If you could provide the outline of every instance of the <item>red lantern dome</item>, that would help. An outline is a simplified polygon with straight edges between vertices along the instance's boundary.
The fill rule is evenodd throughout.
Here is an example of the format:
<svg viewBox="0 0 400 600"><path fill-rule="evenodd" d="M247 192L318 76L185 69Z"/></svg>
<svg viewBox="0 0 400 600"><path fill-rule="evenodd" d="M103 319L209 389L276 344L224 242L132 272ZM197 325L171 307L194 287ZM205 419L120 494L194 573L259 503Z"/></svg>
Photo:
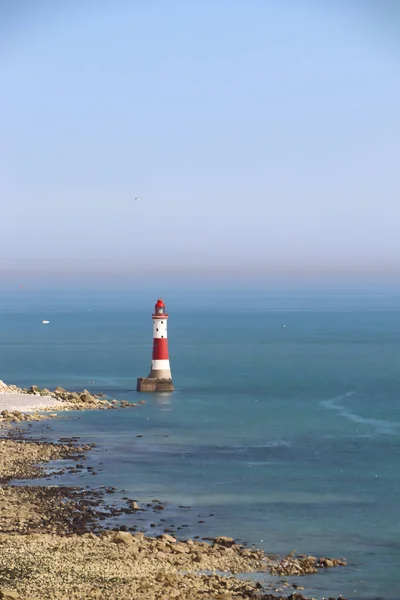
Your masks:
<svg viewBox="0 0 400 600"><path fill-rule="evenodd" d="M155 305L155 307L153 317L156 316L161 316L167 318L168 318L168 314L167 316L165 305L162 299L160 298Z"/></svg>

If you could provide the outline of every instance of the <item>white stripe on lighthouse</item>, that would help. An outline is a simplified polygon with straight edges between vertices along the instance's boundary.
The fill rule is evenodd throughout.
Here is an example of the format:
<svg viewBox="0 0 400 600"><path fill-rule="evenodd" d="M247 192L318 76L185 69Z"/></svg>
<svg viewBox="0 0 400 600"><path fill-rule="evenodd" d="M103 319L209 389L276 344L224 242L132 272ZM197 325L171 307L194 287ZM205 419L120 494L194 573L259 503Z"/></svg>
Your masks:
<svg viewBox="0 0 400 600"><path fill-rule="evenodd" d="M170 371L170 362L167 358L167 360L152 360L152 370L166 370Z"/></svg>

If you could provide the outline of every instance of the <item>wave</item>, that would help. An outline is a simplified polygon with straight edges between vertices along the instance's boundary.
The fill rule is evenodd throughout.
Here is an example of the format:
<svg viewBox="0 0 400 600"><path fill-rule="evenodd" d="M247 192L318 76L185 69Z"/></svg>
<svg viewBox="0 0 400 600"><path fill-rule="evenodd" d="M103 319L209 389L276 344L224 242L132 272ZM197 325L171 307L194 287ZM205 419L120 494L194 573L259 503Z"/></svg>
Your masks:
<svg viewBox="0 0 400 600"><path fill-rule="evenodd" d="M396 434L400 424L397 422L378 419L368 418L350 411L339 402L347 399L355 395L354 391L349 391L344 394L336 397L320 401L320 404L328 409L336 411L340 416L358 424L367 425L375 428L377 434Z"/></svg>

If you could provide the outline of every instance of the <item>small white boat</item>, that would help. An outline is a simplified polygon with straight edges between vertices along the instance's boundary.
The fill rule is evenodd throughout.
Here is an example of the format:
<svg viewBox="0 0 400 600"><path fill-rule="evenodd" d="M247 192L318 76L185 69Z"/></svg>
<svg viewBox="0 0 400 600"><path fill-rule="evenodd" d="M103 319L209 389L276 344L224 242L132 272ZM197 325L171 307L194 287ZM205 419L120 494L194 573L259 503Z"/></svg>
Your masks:
<svg viewBox="0 0 400 600"><path fill-rule="evenodd" d="M47 324L51 321L46 320L42 320L42 324Z"/></svg>

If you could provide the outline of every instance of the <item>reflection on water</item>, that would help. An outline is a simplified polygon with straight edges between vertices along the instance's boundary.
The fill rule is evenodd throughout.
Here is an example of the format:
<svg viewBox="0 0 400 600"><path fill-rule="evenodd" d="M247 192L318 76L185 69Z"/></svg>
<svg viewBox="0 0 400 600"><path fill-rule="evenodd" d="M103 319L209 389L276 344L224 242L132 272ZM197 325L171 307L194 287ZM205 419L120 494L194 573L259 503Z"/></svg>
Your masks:
<svg viewBox="0 0 400 600"><path fill-rule="evenodd" d="M157 405L163 410L171 410L171 406L173 398L173 393L164 392L162 393L158 393L154 395L154 400Z"/></svg>

